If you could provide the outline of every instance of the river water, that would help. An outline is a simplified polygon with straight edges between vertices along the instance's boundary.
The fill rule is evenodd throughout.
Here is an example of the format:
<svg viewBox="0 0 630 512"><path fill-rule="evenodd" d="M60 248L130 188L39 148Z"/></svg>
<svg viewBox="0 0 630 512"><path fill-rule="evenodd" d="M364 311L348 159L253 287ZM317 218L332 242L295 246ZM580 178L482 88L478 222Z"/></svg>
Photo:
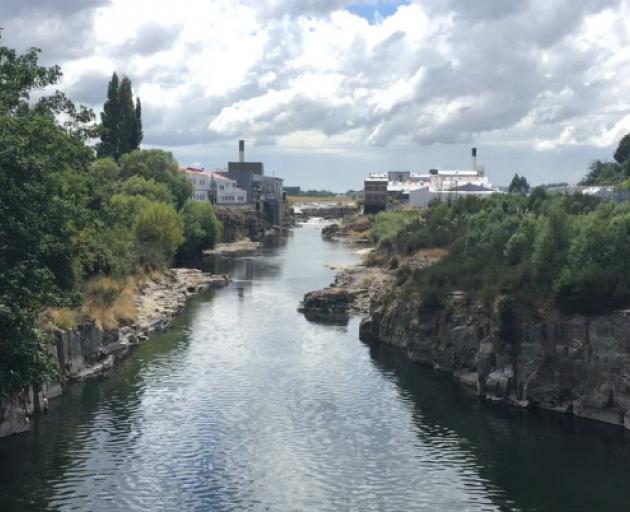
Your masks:
<svg viewBox="0 0 630 512"><path fill-rule="evenodd" d="M260 256L238 259L228 266L236 281L228 288L193 299L173 328L142 346L107 376L72 386L64 396L51 402L51 412L35 420L33 432L0 440L0 511L45 510L118 511L188 511L269 510L273 511L414 510L447 511L630 511L630 441L622 431L556 415L527 412L480 402L445 376L409 363L385 347L370 347L358 341L358 319L343 325L322 325L309 322L295 310L304 292L330 284L334 273L324 265L353 263L356 259L345 246L320 240L320 224L313 220L284 239L271 240Z"/></svg>

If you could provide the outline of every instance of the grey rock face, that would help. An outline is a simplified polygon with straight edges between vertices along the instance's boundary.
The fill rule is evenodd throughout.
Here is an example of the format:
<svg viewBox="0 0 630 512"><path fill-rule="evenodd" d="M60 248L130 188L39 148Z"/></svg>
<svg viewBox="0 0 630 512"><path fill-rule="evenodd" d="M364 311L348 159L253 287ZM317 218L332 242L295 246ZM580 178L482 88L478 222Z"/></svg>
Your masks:
<svg viewBox="0 0 630 512"><path fill-rule="evenodd" d="M508 340L501 338L496 311L485 311L479 307L456 305L447 312L425 312L417 302L400 300L385 307L376 303L369 317L361 323L360 336L363 341L384 343L402 349L411 360L427 364L451 374L466 385L475 386L482 397L520 406L537 407L562 412L630 428L630 314L626 311L617 311L604 316L588 317L579 315L565 316L553 311L539 311L534 318L519 319Z"/></svg>

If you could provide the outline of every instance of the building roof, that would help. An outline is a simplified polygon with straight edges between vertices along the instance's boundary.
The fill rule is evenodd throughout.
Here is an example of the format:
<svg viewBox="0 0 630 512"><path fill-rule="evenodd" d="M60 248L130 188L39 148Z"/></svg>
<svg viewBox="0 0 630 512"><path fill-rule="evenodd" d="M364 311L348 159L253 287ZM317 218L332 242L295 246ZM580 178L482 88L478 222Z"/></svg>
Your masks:
<svg viewBox="0 0 630 512"><path fill-rule="evenodd" d="M483 192L481 191L495 192L495 190L489 187L472 183L466 183L461 185L457 185L448 189L442 190L445 192Z"/></svg>
<svg viewBox="0 0 630 512"><path fill-rule="evenodd" d="M437 176L467 176L475 177L479 176L479 171L475 170L437 170Z"/></svg>
<svg viewBox="0 0 630 512"><path fill-rule="evenodd" d="M188 167L184 169L180 169L180 171L190 175L201 176L220 181L234 181L214 171L210 171L198 168Z"/></svg>

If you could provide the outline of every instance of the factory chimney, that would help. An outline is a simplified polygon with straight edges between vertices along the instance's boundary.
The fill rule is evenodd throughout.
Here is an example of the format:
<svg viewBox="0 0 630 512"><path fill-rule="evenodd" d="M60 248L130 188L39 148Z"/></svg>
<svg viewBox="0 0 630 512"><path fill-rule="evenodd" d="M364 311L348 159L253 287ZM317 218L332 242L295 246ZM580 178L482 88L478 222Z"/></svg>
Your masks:
<svg viewBox="0 0 630 512"><path fill-rule="evenodd" d="M478 148L474 147L471 149L472 165L472 169L473 171L477 171L478 170L477 165L477 149Z"/></svg>
<svg viewBox="0 0 630 512"><path fill-rule="evenodd" d="M239 162L244 162L245 145L245 141L243 140L239 140Z"/></svg>

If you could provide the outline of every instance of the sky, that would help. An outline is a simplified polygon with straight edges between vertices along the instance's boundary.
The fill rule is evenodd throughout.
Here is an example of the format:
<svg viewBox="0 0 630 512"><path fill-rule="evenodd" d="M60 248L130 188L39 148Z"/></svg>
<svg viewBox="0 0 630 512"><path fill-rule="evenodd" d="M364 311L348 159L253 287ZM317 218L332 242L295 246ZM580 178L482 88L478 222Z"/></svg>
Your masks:
<svg viewBox="0 0 630 512"><path fill-rule="evenodd" d="M101 111L111 73L129 76L143 105L144 147L170 149L182 166L226 167L227 161L237 159L237 139L246 139L246 159L265 162L266 173L286 178L284 184L341 191L362 188L362 179L369 171L469 168L471 146L475 146L491 180L498 185L508 184L515 172L526 176L532 184L579 180L593 159L610 159L618 140L630 130L630 0L177 0L1 0L2 44L21 51L33 45L42 49L41 63L60 65L64 74L58 87L75 101Z"/></svg>

